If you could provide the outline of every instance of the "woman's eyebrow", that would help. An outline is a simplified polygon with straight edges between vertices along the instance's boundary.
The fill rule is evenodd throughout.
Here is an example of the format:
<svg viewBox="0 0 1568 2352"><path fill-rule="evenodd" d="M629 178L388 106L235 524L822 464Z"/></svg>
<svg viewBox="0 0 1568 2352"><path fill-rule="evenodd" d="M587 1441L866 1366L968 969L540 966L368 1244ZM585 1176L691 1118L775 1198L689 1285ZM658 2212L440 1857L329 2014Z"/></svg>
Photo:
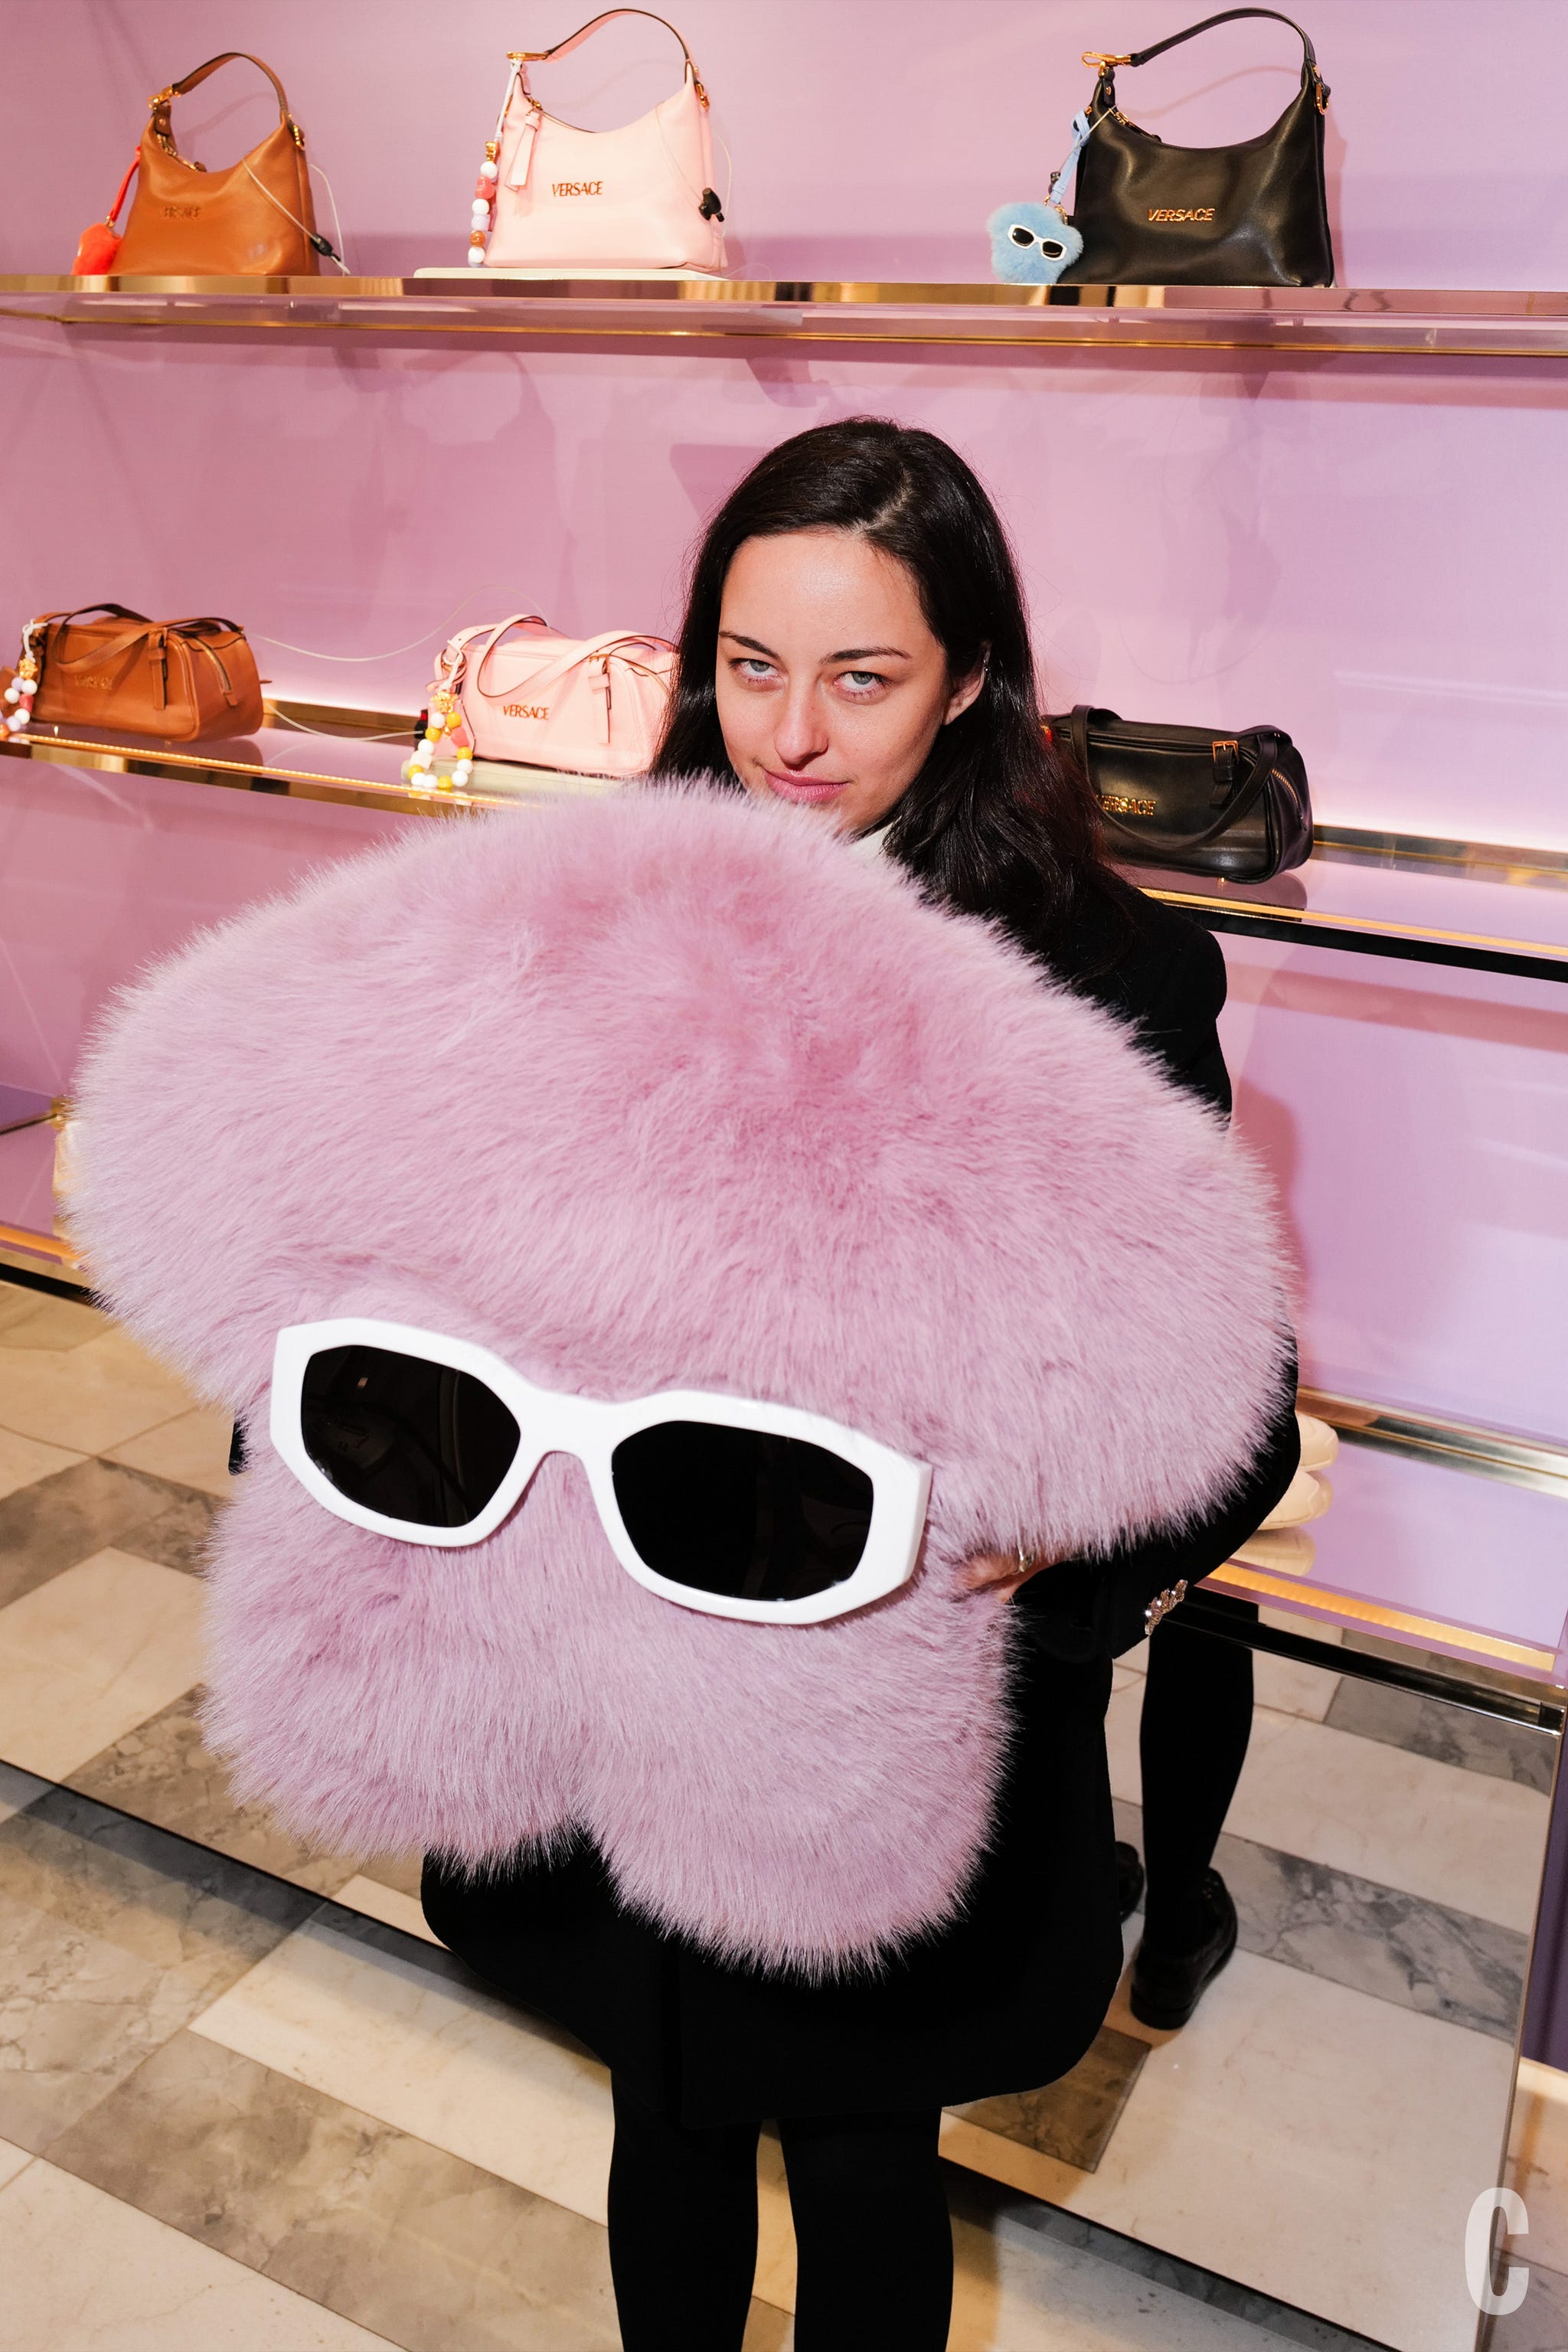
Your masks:
<svg viewBox="0 0 1568 2352"><path fill-rule="evenodd" d="M841 649L826 657L828 662L845 662L878 657L909 658L906 650L889 646ZM733 631L723 629L719 634L723 637L773 660L780 658L773 650L759 641Z"/></svg>

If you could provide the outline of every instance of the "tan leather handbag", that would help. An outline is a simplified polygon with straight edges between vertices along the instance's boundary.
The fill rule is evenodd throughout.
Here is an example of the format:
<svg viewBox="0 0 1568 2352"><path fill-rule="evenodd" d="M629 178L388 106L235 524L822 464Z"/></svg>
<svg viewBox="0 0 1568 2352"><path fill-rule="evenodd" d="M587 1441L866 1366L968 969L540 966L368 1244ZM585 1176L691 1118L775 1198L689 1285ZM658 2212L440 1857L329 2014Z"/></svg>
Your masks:
<svg viewBox="0 0 1568 2352"><path fill-rule="evenodd" d="M115 604L38 615L24 630L21 654L0 695L5 732L23 735L33 719L67 728L85 728L182 741L246 735L264 724L260 683L251 650L238 625L215 616L156 623Z"/></svg>
<svg viewBox="0 0 1568 2352"><path fill-rule="evenodd" d="M212 58L152 99L150 121L140 145L140 174L130 214L117 250L96 266L125 275L289 276L319 273L319 256L333 249L316 231L303 134L290 115L282 85L263 60L231 51ZM171 125L172 100L194 89L224 64L240 60L252 63L270 79L279 98L279 125L236 164L215 171L180 156Z"/></svg>

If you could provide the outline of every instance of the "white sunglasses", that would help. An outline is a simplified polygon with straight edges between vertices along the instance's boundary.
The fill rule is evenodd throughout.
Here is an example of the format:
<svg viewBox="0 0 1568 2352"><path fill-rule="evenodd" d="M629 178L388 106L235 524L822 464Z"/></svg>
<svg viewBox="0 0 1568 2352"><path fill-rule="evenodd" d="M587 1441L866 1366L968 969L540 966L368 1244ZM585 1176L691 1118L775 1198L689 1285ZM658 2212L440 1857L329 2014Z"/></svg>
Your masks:
<svg viewBox="0 0 1568 2352"><path fill-rule="evenodd" d="M271 1444L317 1501L349 1523L414 1544L454 1549L484 1541L512 1511L547 1453L566 1452L583 1462L605 1531L623 1568L647 1590L703 1613L756 1622L806 1624L835 1619L887 1595L910 1579L918 1555L929 1497L931 1470L864 1434L805 1410L728 1395L678 1390L618 1403L538 1388L489 1350L460 1339L377 1318L342 1318L288 1327L277 1336L270 1408Z"/></svg>

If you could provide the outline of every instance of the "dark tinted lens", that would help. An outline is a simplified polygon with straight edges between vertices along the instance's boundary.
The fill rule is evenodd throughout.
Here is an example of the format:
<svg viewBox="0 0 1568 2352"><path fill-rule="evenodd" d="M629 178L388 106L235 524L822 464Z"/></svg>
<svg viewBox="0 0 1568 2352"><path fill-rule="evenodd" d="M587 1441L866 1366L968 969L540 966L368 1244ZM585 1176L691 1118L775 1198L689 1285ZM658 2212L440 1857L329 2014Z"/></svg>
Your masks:
<svg viewBox="0 0 1568 2352"><path fill-rule="evenodd" d="M778 1602L818 1594L849 1578L861 1559L872 1514L873 1486L865 1472L814 1444L773 1434L698 1423L671 1422L643 1431L616 1447L611 1460L615 1491L627 1531L644 1563L670 1580L699 1591Z"/></svg>
<svg viewBox="0 0 1568 2352"><path fill-rule="evenodd" d="M425 1526L456 1528L474 1520L496 1492L517 1454L521 1431L509 1411L482 1381L426 1360L369 1346L349 1346L319 1351L308 1361L302 1388L300 1416L305 1448L312 1461L342 1496L384 1516Z"/></svg>

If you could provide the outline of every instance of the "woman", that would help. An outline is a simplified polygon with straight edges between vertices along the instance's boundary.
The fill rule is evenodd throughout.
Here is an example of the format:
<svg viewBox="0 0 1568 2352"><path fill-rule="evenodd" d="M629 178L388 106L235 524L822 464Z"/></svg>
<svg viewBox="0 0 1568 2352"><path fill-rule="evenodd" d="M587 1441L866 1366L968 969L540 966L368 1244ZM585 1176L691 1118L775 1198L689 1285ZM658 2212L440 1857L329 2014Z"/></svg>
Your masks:
<svg viewBox="0 0 1568 2352"><path fill-rule="evenodd" d="M758 2122L778 2118L800 2251L796 2339L802 2352L886 2343L935 2352L948 2336L952 2253L936 2144L942 2105L1051 2082L1084 2054L1106 2011L1122 1964L1119 1921L1137 1902L1137 1856L1114 1847L1103 1728L1113 1654L1139 1641L1154 1598L1211 1571L1256 1528L1288 1486L1299 1458L1294 1419L1285 1414L1229 1502L1184 1537L1128 1546L1110 1561L1037 1564L988 1555L971 1564L971 1582L1006 1587L1028 1622L1014 1701L1017 1731L992 1843L962 1917L873 1973L826 1987L721 1963L620 1909L592 1844L477 1884L429 1862L424 1905L434 1931L502 1990L577 2032L611 2066L616 2118L608 2208L612 2269L627 2352L739 2352L755 2265ZM697 556L679 649L679 681L652 780L692 777L809 806L866 849L906 866L937 900L995 919L1051 971L1131 1022L1174 1080L1226 1111L1230 1097L1214 1023L1225 996L1224 961L1210 937L1121 883L1099 858L1097 810L1086 782L1042 733L1026 616L1004 530L979 481L936 437L873 419L802 433L759 462L711 520ZM1248 1651L1164 1623L1152 1641L1142 1734L1149 1908L1133 1995L1149 2022L1180 2024L1235 1944L1235 1913L1209 1860L1245 1752L1252 1696Z"/></svg>

